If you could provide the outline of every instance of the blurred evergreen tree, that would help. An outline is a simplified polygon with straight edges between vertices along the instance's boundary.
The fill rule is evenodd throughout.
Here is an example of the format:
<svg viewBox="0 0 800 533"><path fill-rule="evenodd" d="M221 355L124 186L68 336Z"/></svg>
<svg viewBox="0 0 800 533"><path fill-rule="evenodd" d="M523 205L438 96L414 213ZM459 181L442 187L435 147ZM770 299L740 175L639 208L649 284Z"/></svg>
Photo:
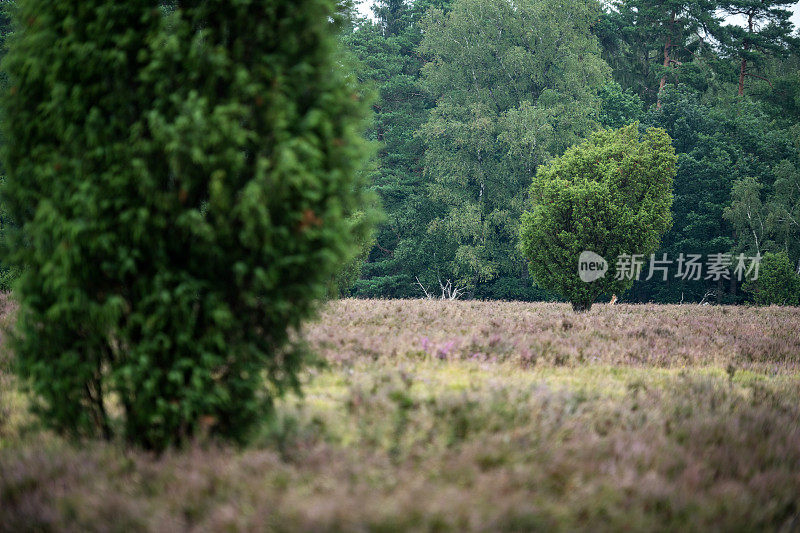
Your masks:
<svg viewBox="0 0 800 533"><path fill-rule="evenodd" d="M14 343L15 362L41 418L57 431L83 437L122 435L128 441L156 450L186 442L202 430L227 438L244 439L253 425L269 414L273 399L297 383L304 352L290 339L325 294L331 277L356 255L373 217L361 216L367 198L360 169L367 151L362 136L365 104L340 66L333 2L326 0L179 0L171 12L155 0L20 0L10 51L4 61L12 85L3 98L7 177L3 199L16 226L9 234L10 260L24 269L17 286L20 306Z"/></svg>

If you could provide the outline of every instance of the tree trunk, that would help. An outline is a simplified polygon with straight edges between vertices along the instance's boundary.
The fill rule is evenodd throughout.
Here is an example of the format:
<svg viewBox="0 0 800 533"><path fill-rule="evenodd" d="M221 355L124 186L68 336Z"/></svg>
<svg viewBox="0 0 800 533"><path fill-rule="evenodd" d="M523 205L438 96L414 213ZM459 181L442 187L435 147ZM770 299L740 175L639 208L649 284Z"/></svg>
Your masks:
<svg viewBox="0 0 800 533"><path fill-rule="evenodd" d="M671 46L671 37L668 37L664 47L663 60L662 64L665 69L669 67L670 63L670 54L669 50ZM661 90L662 90L666 83L666 76L667 78L666 71L662 76L659 85L659 94Z"/></svg>
<svg viewBox="0 0 800 533"><path fill-rule="evenodd" d="M747 64L747 60L743 58L741 61L740 70L738 92L739 97L742 97L744 93L744 82Z"/></svg>
<svg viewBox="0 0 800 533"><path fill-rule="evenodd" d="M750 47L750 44L745 40L743 47L745 54L741 59L739 80L738 93L739 97L742 97L744 93L744 81L747 71L747 63L746 54ZM754 31L753 17L754 18L755 13L752 9L748 14L748 33L752 34Z"/></svg>
<svg viewBox="0 0 800 533"><path fill-rule="evenodd" d="M660 81L657 96L657 109L661 109L660 94L664 87L665 86L667 77L666 70L669 66L671 61L670 53L671 43L671 35L668 35L664 46L663 59L663 66L665 70ZM670 20L670 30L674 27L676 14L673 10Z"/></svg>

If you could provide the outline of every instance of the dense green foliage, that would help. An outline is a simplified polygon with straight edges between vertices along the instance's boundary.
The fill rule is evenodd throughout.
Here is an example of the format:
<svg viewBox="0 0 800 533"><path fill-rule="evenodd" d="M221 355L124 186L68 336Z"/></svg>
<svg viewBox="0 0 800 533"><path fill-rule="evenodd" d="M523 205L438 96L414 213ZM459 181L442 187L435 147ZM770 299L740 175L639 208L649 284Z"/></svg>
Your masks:
<svg viewBox="0 0 800 533"><path fill-rule="evenodd" d="M353 214L349 220L354 235L358 235L357 245L359 250L356 256L339 268L329 281L327 292L328 298L336 298L349 296L353 286L361 275L364 264L371 249L375 242L375 238L372 232L364 232L361 228L370 223L369 217L379 212L370 204L371 211L359 211Z"/></svg>
<svg viewBox="0 0 800 533"><path fill-rule="evenodd" d="M5 57L6 45L6 41L12 30L11 9L13 5L10 0L0 0L0 58ZM7 292L11 290L14 282L18 276L18 270L9 265L2 255L0 255L0 291ZM5 240L6 227L11 225L11 220L0 196L0 249L2 249L2 244ZM4 71L0 71L0 89L7 89L7 76ZM2 162L0 162L0 191L6 174L3 169Z"/></svg>
<svg viewBox="0 0 800 533"><path fill-rule="evenodd" d="M0 292L7 292L11 290L15 281L18 276L18 269L7 265L5 261L0 261ZM0 245L5 242L5 236L8 228L11 224L11 220L6 211L4 203L0 203ZM2 190L5 179L0 177L0 190Z"/></svg>
<svg viewBox="0 0 800 533"><path fill-rule="evenodd" d="M601 59L596 40L589 32L590 24L599 12L587 3L564 3L539 0L510 3L479 0L456 1L448 15L434 9L427 20L419 51L430 60L423 69L424 84L437 101L421 131L426 146L423 175L427 178L429 197L441 211L426 227L433 246L426 252L434 257L430 263L440 277L459 281L471 288L503 278L527 278L523 262L515 247L526 187L536 167L596 129L597 90L609 79L610 71Z"/></svg>
<svg viewBox="0 0 800 533"><path fill-rule="evenodd" d="M617 264L618 259L636 254L646 258L658 249L660 239L671 225L672 186L677 160L669 137L663 130L649 129L640 137L638 123L615 130L600 130L585 143L567 150L564 155L539 168L530 188L532 209L523 215L520 231L520 243L523 254L530 262L530 271L539 285L553 288L579 311L588 310L596 299L603 294L621 293L633 284L633 275L628 275L625 264ZM598 254L610 264L605 276L590 282L581 279L578 274L580 256L585 250Z"/></svg>
<svg viewBox="0 0 800 533"><path fill-rule="evenodd" d="M719 101L712 105L686 85L666 88L661 97L662 109L651 108L643 120L645 124L664 128L670 134L679 157L673 212L675 223L671 231L664 238L661 253L666 253L674 260L681 254L699 254L705 257L718 253L746 253L753 256L757 250L752 244L752 233L741 231L741 226L725 213L733 208L734 183L745 178L752 178L763 184L762 195L772 197L779 169L794 165L790 161L798 161L800 145L793 141L793 127L786 127L786 122L771 115L767 107L759 102L745 101L740 103ZM698 301L706 295L715 295L718 302L737 302L742 295L738 288L738 281L727 283L721 281L678 279L671 277L666 281L642 282L635 285L630 296L638 300L654 300L663 302ZM760 252L774 248L775 240L761 242ZM789 241L800 243L800 235L796 231Z"/></svg>
<svg viewBox="0 0 800 533"><path fill-rule="evenodd" d="M352 31L342 36L346 45L361 66L356 71L359 80L378 94L373 106L374 118L367 135L380 146L375 170L372 174L372 186L381 198L387 218L377 232L375 245L371 250L360 281L355 284L355 293L362 296L382 296L405 297L420 295L414 285L414 276L426 270L428 258L420 253L426 241L425 228L436 210L428 197L422 173L425 148L417 134L434 102L423 86L420 69L424 63L417 49L422 38L421 20L427 8L448 3L425 0L417 0L413 5L401 0L378 1L374 8L376 20L361 20Z"/></svg>
<svg viewBox="0 0 800 533"><path fill-rule="evenodd" d="M616 0L595 28L604 45L604 57L613 66L615 76L624 86L632 88L647 104L658 102L661 90L669 83L681 78L703 83L698 72L690 66L693 59L703 59L709 49L700 31L717 30L720 22L716 14L714 0Z"/></svg>
<svg viewBox="0 0 800 533"><path fill-rule="evenodd" d="M529 283L525 263L517 251L516 235L527 184L540 165L586 137L597 127L618 128L638 121L644 126L666 129L678 154L672 226L655 255L676 259L682 254L756 253L751 236L734 213L734 183L750 178L758 184L766 222L760 252L785 250L793 262L800 261L797 179L800 161L800 57L786 2L749 2L619 0L610 7L588 0L511 2L504 0L377 0L374 19L355 19L342 39L361 63L358 78L376 87L375 122L369 137L381 144L372 181L388 214L353 292L358 296L419 297L449 279L475 298L543 299L551 294ZM712 297L718 302L736 303L747 299L739 280L682 279L670 274L667 280L639 280L621 298L636 301L698 301ZM746 24L751 11L755 25Z"/></svg>
<svg viewBox="0 0 800 533"><path fill-rule="evenodd" d="M376 96L367 137L378 145L376 163L367 175L387 214L363 260L347 264L329 287L331 294L414 298L448 280L478 298L542 299L550 293L529 284L525 263L517 252L516 234L527 184L538 166L600 126L617 128L636 121L668 131L679 155L674 207L675 223L658 251L669 255L785 251L792 262L800 262L799 196L796 184L800 178L800 61L785 2L772 2L768 8L745 0L725 4L699 0L659 3L643 0L621 0L605 11L590 0L575 0L555 5L543 0L527 1L512 9L506 0L377 0L373 19L359 18L350 1L338 2L335 19L349 56L338 61L363 94ZM739 302L747 298L739 283L670 278L666 281L638 281L624 296L632 301L697 301L712 294L718 302ZM734 205L734 183L752 180L765 219L758 247ZM743 94L739 96L742 59L746 59ZM609 84L598 51L616 81ZM755 22L752 28L745 23L751 12ZM537 25L523 22L535 16Z"/></svg>
<svg viewBox="0 0 800 533"><path fill-rule="evenodd" d="M122 434L128 440L156 450L186 440L201 430L237 439L244 437L251 423L265 415L275 395L294 385L303 352L289 340L342 264L355 257L371 218L353 223L364 198L359 169L365 151L360 132L364 106L338 65L330 2L325 0L281 1L184 1L167 15L155 1L20 0L16 21L18 26L4 64L12 85L4 99L5 162L9 172L2 196L16 229L8 234L11 262L25 268L17 286L20 309L14 346L18 367L44 420L55 429L80 436Z"/></svg>
<svg viewBox="0 0 800 533"><path fill-rule="evenodd" d="M514 6L507 2L468 0L452 2L377 1L374 21L363 21L343 39L365 65L360 77L375 82L379 91L372 137L383 144L374 181L389 217L364 269L364 278L356 284L356 294L371 296L420 296L424 287L438 291L439 281L450 281L477 297L541 299L546 293L530 288L524 263L516 249L516 235L526 187L536 166L587 135L598 126L599 90L611 76L589 27L601 11L592 3L560 3L526 1Z"/></svg>
<svg viewBox="0 0 800 533"><path fill-rule="evenodd" d="M759 275L757 279L746 282L743 288L746 292L752 293L754 301L760 305L800 305L800 273L796 270L785 252L774 253L768 252L764 256L761 262Z"/></svg>

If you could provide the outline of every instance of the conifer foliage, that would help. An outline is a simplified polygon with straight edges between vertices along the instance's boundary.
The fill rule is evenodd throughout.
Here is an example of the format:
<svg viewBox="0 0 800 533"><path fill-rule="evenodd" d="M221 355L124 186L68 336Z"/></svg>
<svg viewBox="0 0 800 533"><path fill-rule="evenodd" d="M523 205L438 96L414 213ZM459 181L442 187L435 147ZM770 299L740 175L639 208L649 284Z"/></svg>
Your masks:
<svg viewBox="0 0 800 533"><path fill-rule="evenodd" d="M7 179L2 195L17 229L8 238L12 262L24 269L17 286L20 308L14 347L20 373L35 394L37 411L53 429L79 436L122 437L153 450L184 442L201 430L240 440L280 393L297 385L296 373L304 359L291 334L310 313L340 265L353 258L371 222L351 223L366 199L359 169L365 152L360 133L365 106L338 68L331 2L324 0L181 0L166 12L154 0L20 0L16 16L17 31L5 62L11 85L4 97Z"/></svg>

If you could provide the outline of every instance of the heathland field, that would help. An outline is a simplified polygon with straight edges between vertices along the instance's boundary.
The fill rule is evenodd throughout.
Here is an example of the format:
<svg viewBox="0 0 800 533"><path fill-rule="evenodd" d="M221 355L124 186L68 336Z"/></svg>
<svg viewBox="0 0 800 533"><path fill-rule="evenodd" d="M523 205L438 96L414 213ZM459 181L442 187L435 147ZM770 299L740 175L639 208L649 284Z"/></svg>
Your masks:
<svg viewBox="0 0 800 533"><path fill-rule="evenodd" d="M305 397L282 399L275 420L265 424L247 447L235 448L206 442L158 457L100 441L73 445L35 427L8 368L14 354L4 353L0 373L0 530L392 531L659 530L800 530L800 309L661 305L596 305L588 314L574 314L566 304L376 300L345 300L329 303L318 321L308 324L303 334L321 362L303 374Z"/></svg>

